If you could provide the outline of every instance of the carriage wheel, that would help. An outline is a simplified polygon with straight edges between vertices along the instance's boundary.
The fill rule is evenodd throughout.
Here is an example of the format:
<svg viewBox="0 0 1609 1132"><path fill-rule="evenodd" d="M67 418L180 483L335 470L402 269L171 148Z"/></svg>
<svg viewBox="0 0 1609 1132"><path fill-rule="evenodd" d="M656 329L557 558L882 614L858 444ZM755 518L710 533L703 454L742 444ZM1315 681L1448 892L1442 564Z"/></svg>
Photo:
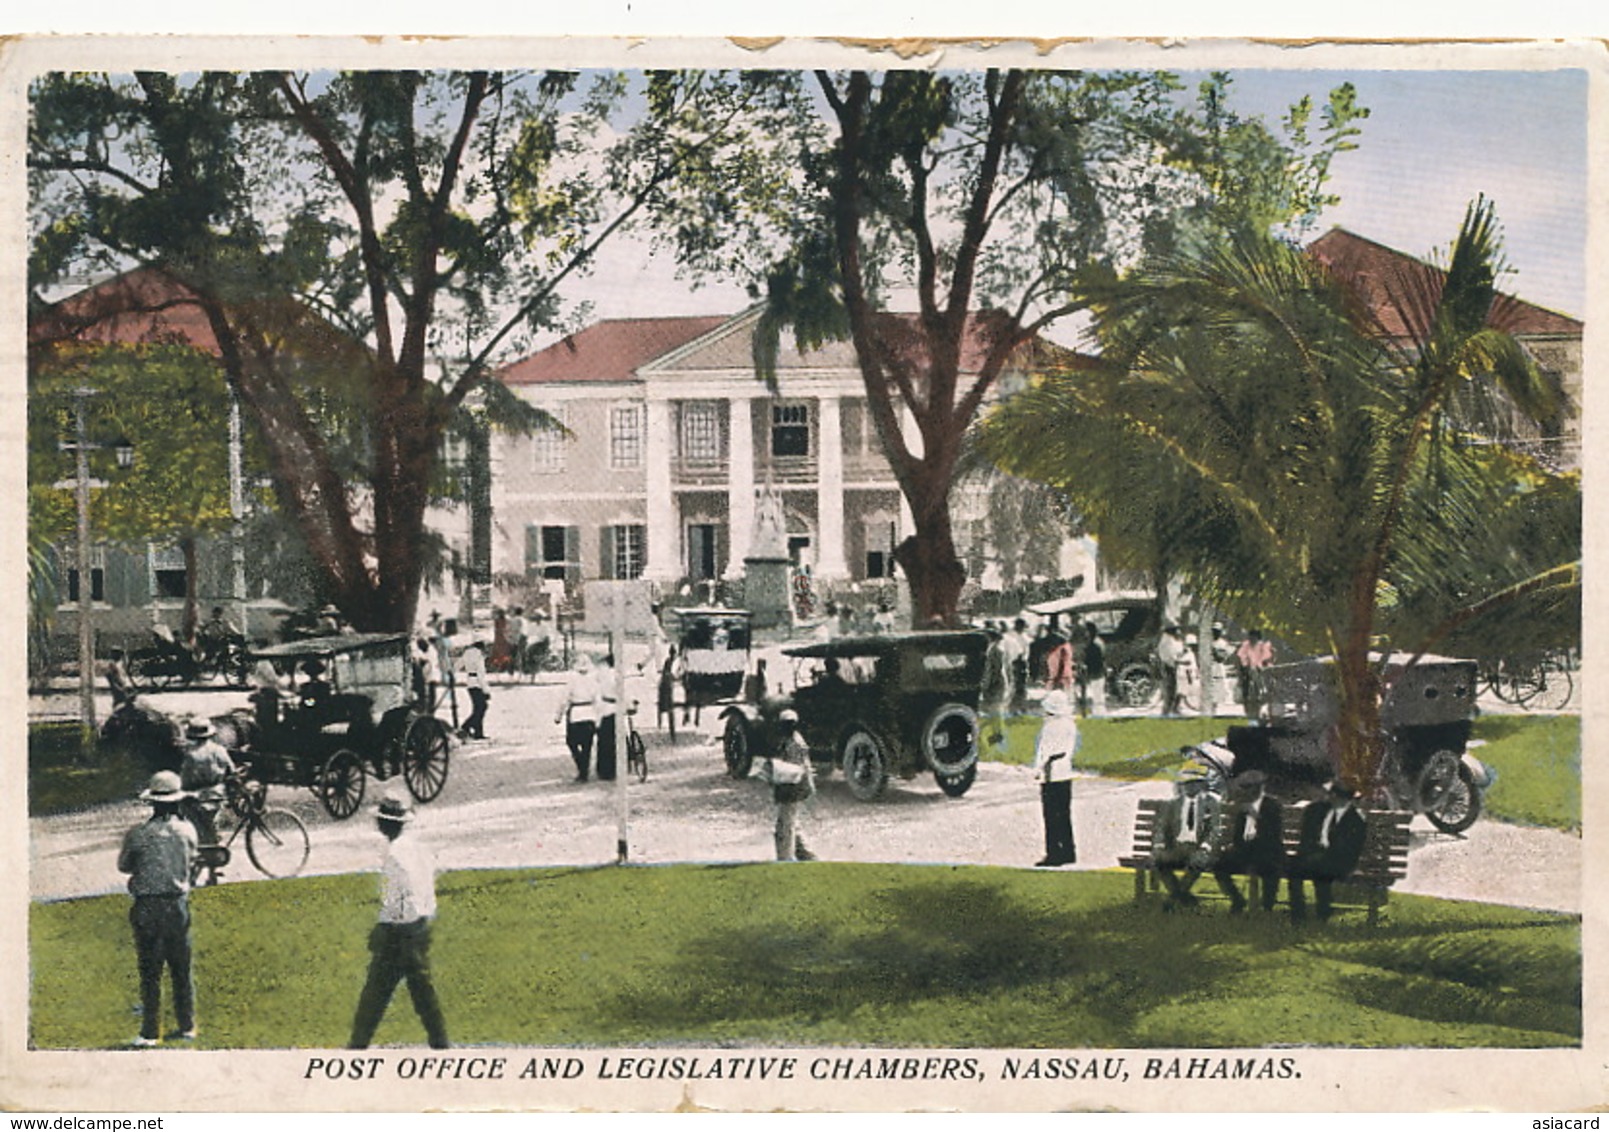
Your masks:
<svg viewBox="0 0 1609 1132"><path fill-rule="evenodd" d="M310 848L309 836L302 821L294 814L282 809L268 809L252 820L245 834L247 853L254 865L263 873L273 879L298 876L308 859Z"/></svg>
<svg viewBox="0 0 1609 1132"><path fill-rule="evenodd" d="M360 759L353 751L341 749L331 755L320 770L316 786L321 801L328 814L339 820L350 817L361 805L366 785L366 776Z"/></svg>
<svg viewBox="0 0 1609 1132"><path fill-rule="evenodd" d="M402 772L410 793L421 803L428 803L438 796L443 788L448 775L449 741L445 726L433 717L421 716L409 726L404 742Z"/></svg>

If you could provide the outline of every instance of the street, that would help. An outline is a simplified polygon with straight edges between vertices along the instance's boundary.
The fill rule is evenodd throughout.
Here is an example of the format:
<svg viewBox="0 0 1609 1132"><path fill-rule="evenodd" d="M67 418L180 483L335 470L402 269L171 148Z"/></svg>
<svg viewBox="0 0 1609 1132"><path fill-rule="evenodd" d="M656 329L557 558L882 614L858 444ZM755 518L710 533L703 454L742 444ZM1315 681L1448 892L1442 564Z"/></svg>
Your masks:
<svg viewBox="0 0 1609 1132"><path fill-rule="evenodd" d="M615 863L621 784L578 781L554 716L563 692L560 683L493 684L485 742L454 743L446 786L438 799L418 809L418 829L434 846L443 869L546 866L600 866ZM892 783L883 801L866 804L853 799L839 774L823 778L803 824L806 843L822 860L1028 867L1044 853L1037 788L1027 767L986 762L964 798L946 799L929 775ZM759 862L772 858L772 810L767 789L757 781L733 781L724 771L716 713L705 711L701 729L678 728L677 742L653 727L651 706L643 720L651 770L646 783L626 782L629 864ZM1408 874L1399 891L1575 912L1581 908L1579 836L1511 825L1482 817L1462 838L1439 833L1423 819L1415 819ZM57 899L123 891L114 861L123 832L142 818L147 808L133 800L30 821L32 898ZM305 874L338 873L376 869L382 848L369 815L388 787L370 779L360 813L341 823L330 818L307 789L273 786L268 803L294 811L307 825L313 843ZM1111 868L1128 849L1137 799L1167 795L1166 781L1126 782L1081 775L1074 786L1074 821L1080 869ZM242 699L239 693L210 690L151 695L151 706L176 714L218 714ZM238 843L224 884L261 879ZM628 697L653 704L646 680L628 681Z"/></svg>

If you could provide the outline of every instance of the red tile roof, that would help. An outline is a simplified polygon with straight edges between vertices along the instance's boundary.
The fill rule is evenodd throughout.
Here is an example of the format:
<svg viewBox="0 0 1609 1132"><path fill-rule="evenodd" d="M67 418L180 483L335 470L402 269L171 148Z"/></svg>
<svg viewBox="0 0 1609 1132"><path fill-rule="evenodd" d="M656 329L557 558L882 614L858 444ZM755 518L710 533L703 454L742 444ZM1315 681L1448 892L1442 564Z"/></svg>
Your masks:
<svg viewBox="0 0 1609 1132"><path fill-rule="evenodd" d="M727 323L731 316L687 316L607 320L594 324L503 369L498 376L505 384L513 386L553 383L632 381L639 367Z"/></svg>
<svg viewBox="0 0 1609 1132"><path fill-rule="evenodd" d="M184 344L217 356L219 347L206 316L190 290L155 269L139 268L74 294L34 314L29 321L29 345L65 340L126 345L151 344Z"/></svg>
<svg viewBox="0 0 1609 1132"><path fill-rule="evenodd" d="M729 322L736 316L606 320L595 324L502 370L499 377L508 385L583 382L621 382L635 380L637 370ZM751 333L726 334L665 367L669 370L751 370L754 364ZM784 333L776 363L779 372L794 369L826 370L859 368L853 345L847 341L830 341L813 350L799 352L790 333ZM961 372L977 372L987 353L989 324L1000 315L971 315L962 349ZM913 314L887 313L884 329L892 342L919 357L925 349ZM1037 337L1031 345L1036 361L1054 358L1066 364L1067 356L1079 357Z"/></svg>
<svg viewBox="0 0 1609 1132"><path fill-rule="evenodd" d="M1309 244L1307 251L1337 274L1353 281L1386 331L1396 338L1420 337L1410 332L1409 322L1422 319L1415 307L1438 296L1446 274L1437 267L1337 226ZM1500 292L1493 303L1489 325L1516 335L1549 335L1582 336L1583 322Z"/></svg>

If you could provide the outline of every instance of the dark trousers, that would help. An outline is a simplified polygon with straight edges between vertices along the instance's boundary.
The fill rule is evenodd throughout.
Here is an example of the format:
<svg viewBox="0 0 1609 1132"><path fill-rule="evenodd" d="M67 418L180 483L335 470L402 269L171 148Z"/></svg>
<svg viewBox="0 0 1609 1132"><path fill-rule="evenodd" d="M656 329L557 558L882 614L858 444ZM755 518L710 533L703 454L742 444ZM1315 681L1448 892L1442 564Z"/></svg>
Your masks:
<svg viewBox="0 0 1609 1132"><path fill-rule="evenodd" d="M489 697L485 689L476 687L469 687L468 694L472 709L462 728L462 733L475 739L485 739L484 720Z"/></svg>
<svg viewBox="0 0 1609 1132"><path fill-rule="evenodd" d="M566 727L566 741L577 770L578 777L585 782L590 772L594 736L597 729L596 724L591 720L571 720Z"/></svg>
<svg viewBox="0 0 1609 1132"><path fill-rule="evenodd" d="M1318 921L1328 920L1332 912L1333 884L1339 877L1330 871L1305 865L1298 862L1292 865L1288 873L1287 886L1291 917L1295 920L1305 919L1306 911L1304 881L1311 880L1315 898L1315 911Z"/></svg>
<svg viewBox="0 0 1609 1132"><path fill-rule="evenodd" d="M182 1032L195 1029L194 987L192 975L192 951L190 935L190 916L187 896L140 896L135 899L129 915L136 947L143 1013L141 1036L151 1039L160 1038L161 986L164 967L171 972L177 1029Z"/></svg>
<svg viewBox="0 0 1609 1132"><path fill-rule="evenodd" d="M1234 873L1249 873L1258 875L1261 882L1261 905L1264 911L1272 910L1276 901L1280 876L1282 871L1278 864L1258 860L1247 854L1225 854L1219 861L1214 870L1214 876L1223 894L1231 900L1232 908L1238 910L1245 907L1246 901L1234 881Z"/></svg>
<svg viewBox="0 0 1609 1132"><path fill-rule="evenodd" d="M367 1048L383 1016L398 982L405 979L415 1010L425 1027L430 1047L441 1049L449 1046L445 1022L430 974L429 955L431 928L429 920L421 919L408 924L378 924L370 935L371 958L367 978L358 1002L349 1049Z"/></svg>
<svg viewBox="0 0 1609 1132"><path fill-rule="evenodd" d="M1071 812L1071 779L1041 783L1040 789L1047 861L1058 864L1074 863L1076 858Z"/></svg>
<svg viewBox="0 0 1609 1132"><path fill-rule="evenodd" d="M596 771L598 779L610 781L616 778L616 715L610 714L602 717L597 724L597 740Z"/></svg>

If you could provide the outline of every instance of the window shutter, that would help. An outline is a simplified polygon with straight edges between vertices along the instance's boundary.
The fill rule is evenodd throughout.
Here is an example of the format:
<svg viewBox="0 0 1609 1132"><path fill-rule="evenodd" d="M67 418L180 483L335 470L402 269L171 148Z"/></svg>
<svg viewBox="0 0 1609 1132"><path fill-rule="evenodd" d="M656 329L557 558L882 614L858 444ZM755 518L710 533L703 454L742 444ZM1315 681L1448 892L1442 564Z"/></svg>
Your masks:
<svg viewBox="0 0 1609 1132"><path fill-rule="evenodd" d="M540 575L543 562L542 532L540 525L534 523L526 525L524 557L525 571L528 578Z"/></svg>
<svg viewBox="0 0 1609 1132"><path fill-rule="evenodd" d="M600 567L599 576L606 580L614 580L616 576L615 541L615 528L603 525L600 529Z"/></svg>

